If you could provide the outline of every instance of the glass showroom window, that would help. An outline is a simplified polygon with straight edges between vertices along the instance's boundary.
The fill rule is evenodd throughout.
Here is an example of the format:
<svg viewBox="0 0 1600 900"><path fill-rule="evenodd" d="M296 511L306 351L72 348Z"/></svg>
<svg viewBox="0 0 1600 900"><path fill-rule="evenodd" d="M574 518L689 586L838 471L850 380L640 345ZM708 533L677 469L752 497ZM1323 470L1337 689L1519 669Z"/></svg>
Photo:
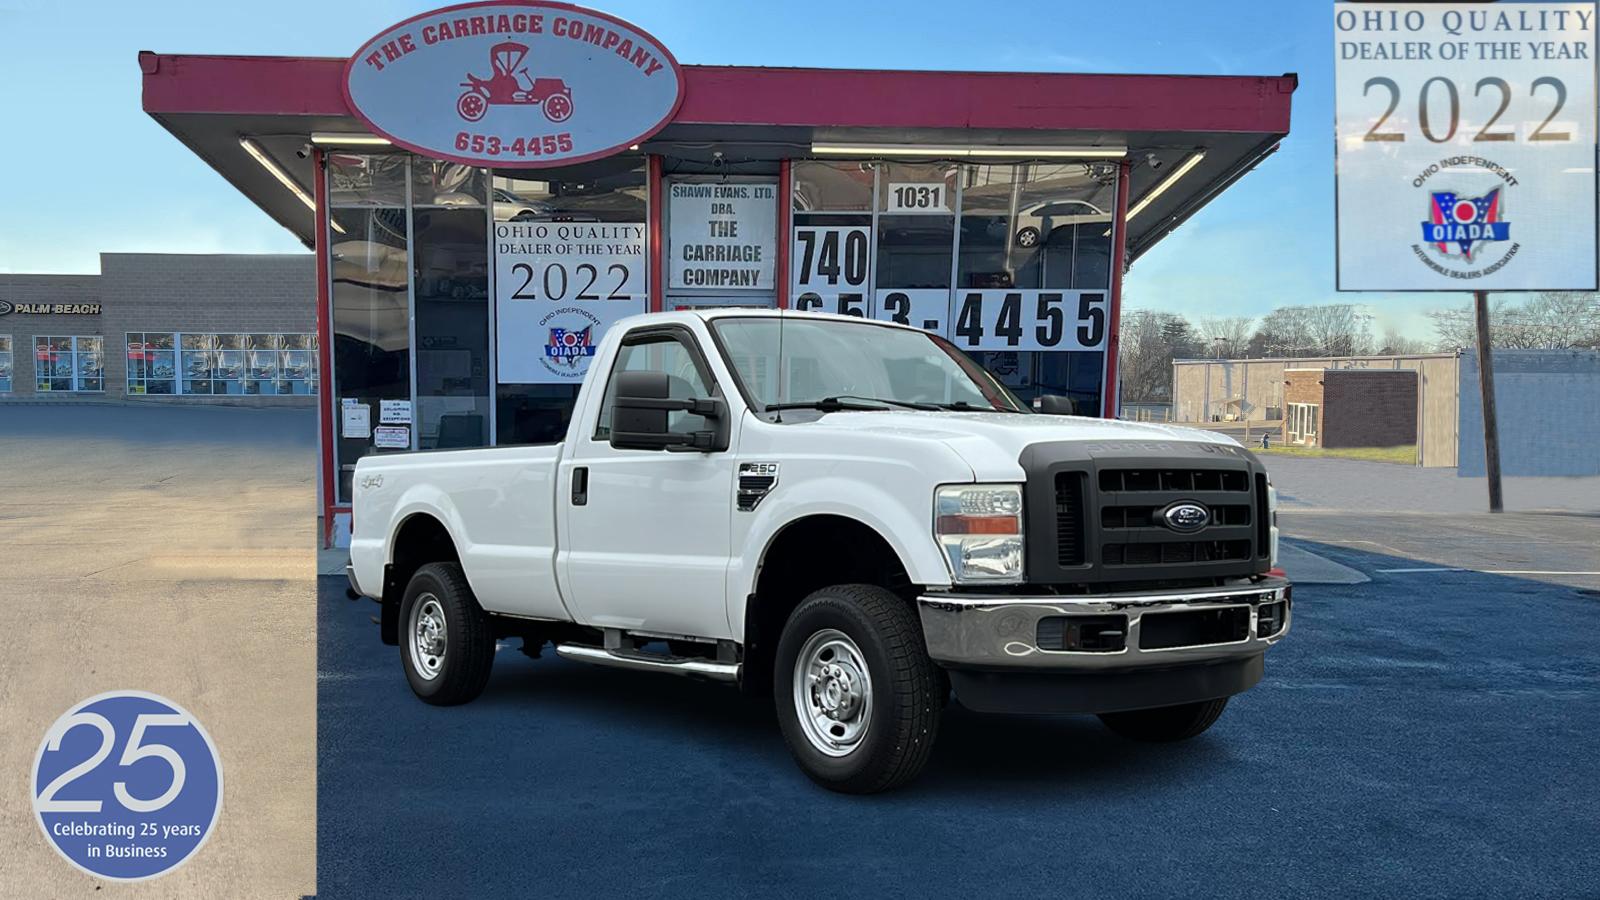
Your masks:
<svg viewBox="0 0 1600 900"><path fill-rule="evenodd" d="M643 224L648 222L647 178L644 160L637 156L619 156L575 166L543 170L494 172L490 186L491 217L495 223L522 222ZM571 383L544 383L536 384L499 384L495 386L496 420L496 445L560 442L564 437L579 386ZM624 286L623 293L647 297L648 283ZM646 229L646 259L650 251Z"/></svg>
<svg viewBox="0 0 1600 900"><path fill-rule="evenodd" d="M956 292L951 314L953 339L1027 400L1049 393L1070 397L1084 414L1100 411L1109 300L1116 167L1107 163L1069 163L970 166L963 168ZM1013 293L1021 299L1015 310L1006 304ZM1046 338L1065 349L1048 349ZM982 293L979 303L971 303L974 293ZM1065 320L1055 320L1057 308Z"/></svg>
<svg viewBox="0 0 1600 900"><path fill-rule="evenodd" d="M129 395L170 395L176 393L176 333L127 333L127 391Z"/></svg>
<svg viewBox="0 0 1600 900"><path fill-rule="evenodd" d="M404 155L375 155L338 152L325 157L331 211L328 240L335 385L328 389L342 399L377 410L383 400L411 401L408 218L406 204L409 183L407 161ZM370 425L366 432L339 430L333 452L338 471L336 503L348 503L355 464L360 457L377 451Z"/></svg>
<svg viewBox="0 0 1600 900"><path fill-rule="evenodd" d="M872 199L876 175L874 163L795 161L791 173L792 232L791 237L791 295L794 308L804 311L819 311L847 315L866 316L871 313Z"/></svg>
<svg viewBox="0 0 1600 900"><path fill-rule="evenodd" d="M12 337L8 335L0 335L0 393L9 393L13 391L13 364Z"/></svg>
<svg viewBox="0 0 1600 900"><path fill-rule="evenodd" d="M129 393L172 393L173 346L179 346L184 374L177 392L186 395L308 395L316 393L316 335L310 334L129 333Z"/></svg>
<svg viewBox="0 0 1600 900"><path fill-rule="evenodd" d="M35 341L35 356L36 392L100 392L104 391L103 368L103 341L99 336L36 336Z"/></svg>

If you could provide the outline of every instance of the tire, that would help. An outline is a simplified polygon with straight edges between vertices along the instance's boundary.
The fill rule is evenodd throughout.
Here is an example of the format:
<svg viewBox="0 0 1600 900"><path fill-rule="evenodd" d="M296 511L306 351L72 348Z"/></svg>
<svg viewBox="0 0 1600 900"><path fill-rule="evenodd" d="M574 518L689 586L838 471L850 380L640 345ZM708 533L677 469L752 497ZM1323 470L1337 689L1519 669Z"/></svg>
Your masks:
<svg viewBox="0 0 1600 900"><path fill-rule="evenodd" d="M460 566L454 563L432 563L419 568L409 582L400 606L399 637L403 669L413 691L421 700L434 705L458 705L475 699L486 686L495 657L495 641L487 617L473 595ZM435 638L428 649L430 633Z"/></svg>
<svg viewBox="0 0 1600 900"><path fill-rule="evenodd" d="M1150 742L1174 742L1192 738L1206 731L1217 721L1228 703L1227 697L1207 701L1142 710L1100 714L1099 718L1108 728L1120 736L1134 740Z"/></svg>
<svg viewBox="0 0 1600 900"><path fill-rule="evenodd" d="M1018 246L1025 248L1031 248L1037 245L1041 236L1040 229L1029 226L1018 231L1015 237L1015 241Z"/></svg>
<svg viewBox="0 0 1600 900"><path fill-rule="evenodd" d="M820 589L806 598L788 618L777 648L774 676L774 694L784 738L797 764L816 784L842 793L869 794L894 788L915 779L929 759L941 716L938 670L925 651L919 619L903 600L880 586L841 585ZM808 691L805 675L797 673L804 653L807 671L823 670L828 673ZM832 702L831 714L823 708Z"/></svg>

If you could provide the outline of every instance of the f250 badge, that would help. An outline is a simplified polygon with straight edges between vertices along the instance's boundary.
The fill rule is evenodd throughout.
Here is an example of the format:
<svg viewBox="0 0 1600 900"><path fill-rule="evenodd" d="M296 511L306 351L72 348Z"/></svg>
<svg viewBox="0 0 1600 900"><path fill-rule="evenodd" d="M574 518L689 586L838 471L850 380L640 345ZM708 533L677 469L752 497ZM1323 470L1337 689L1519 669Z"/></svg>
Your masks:
<svg viewBox="0 0 1600 900"><path fill-rule="evenodd" d="M736 502L738 511L752 511L775 487L778 481L780 465L775 462L745 462L739 464Z"/></svg>

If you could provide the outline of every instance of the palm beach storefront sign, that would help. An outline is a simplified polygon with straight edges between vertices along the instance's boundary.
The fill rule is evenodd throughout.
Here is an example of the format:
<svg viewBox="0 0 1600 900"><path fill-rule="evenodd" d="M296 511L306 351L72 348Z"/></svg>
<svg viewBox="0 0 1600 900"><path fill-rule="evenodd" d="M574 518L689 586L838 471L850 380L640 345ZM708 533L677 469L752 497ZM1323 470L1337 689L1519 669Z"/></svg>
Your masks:
<svg viewBox="0 0 1600 900"><path fill-rule="evenodd" d="M0 300L0 316L14 314L43 315L85 315L92 316L101 314L101 303L16 303Z"/></svg>
<svg viewBox="0 0 1600 900"><path fill-rule="evenodd" d="M387 29L363 45L345 65L343 88L350 109L374 131L397 145L432 157L474 165L529 168L566 165L609 156L653 135L673 117L684 96L684 75L671 53L648 33L607 14L559 3L527 0L463 4L421 14Z"/></svg>

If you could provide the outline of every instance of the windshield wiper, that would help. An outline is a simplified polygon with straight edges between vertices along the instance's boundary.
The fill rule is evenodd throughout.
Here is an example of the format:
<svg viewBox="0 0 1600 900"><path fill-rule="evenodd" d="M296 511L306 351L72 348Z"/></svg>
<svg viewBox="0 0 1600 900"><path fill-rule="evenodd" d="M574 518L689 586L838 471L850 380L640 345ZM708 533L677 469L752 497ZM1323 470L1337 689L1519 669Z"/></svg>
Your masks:
<svg viewBox="0 0 1600 900"><path fill-rule="evenodd" d="M941 409L933 404L851 395L838 395L811 401L770 404L766 406L764 411L777 411L793 409L815 409L823 411L882 411L887 407L895 407L931 411ZM868 404L883 404L878 406Z"/></svg>
<svg viewBox="0 0 1600 900"><path fill-rule="evenodd" d="M938 409L953 411L963 411L1017 414L1020 410L993 406L980 406L974 405L967 401L954 401L954 402L934 404Z"/></svg>

